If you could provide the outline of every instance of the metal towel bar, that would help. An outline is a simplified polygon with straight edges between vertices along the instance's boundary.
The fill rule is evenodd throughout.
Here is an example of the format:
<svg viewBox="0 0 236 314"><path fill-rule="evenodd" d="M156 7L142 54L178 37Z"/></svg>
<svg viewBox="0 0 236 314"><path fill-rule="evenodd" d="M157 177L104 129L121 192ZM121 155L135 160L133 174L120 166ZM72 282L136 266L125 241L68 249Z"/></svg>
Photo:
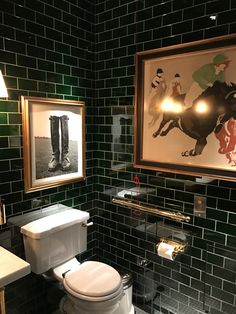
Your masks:
<svg viewBox="0 0 236 314"><path fill-rule="evenodd" d="M181 212L167 211L156 208L147 206L140 203L138 203L132 200L123 199L118 197L113 197L112 202L112 203L126 207L132 208L133 209L137 209L141 211L143 211L151 213L164 217L172 219L176 221L182 222L183 221L188 222L192 219L188 216L183 215Z"/></svg>

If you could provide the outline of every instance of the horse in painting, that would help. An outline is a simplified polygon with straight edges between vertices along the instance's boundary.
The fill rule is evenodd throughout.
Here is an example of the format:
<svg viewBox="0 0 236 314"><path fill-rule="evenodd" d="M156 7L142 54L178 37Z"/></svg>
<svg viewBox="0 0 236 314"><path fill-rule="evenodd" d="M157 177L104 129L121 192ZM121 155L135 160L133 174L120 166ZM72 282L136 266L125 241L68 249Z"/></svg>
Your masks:
<svg viewBox="0 0 236 314"><path fill-rule="evenodd" d="M182 156L188 157L189 156L194 156L201 155L205 146L207 145L207 137L214 131L217 137L217 134L231 117L236 121L236 84L232 83L228 84L216 81L212 87L208 87L193 103L191 107L186 107L182 98L175 99L176 102L181 102L183 110L179 112L163 111L163 117L158 129L151 135L155 138L158 136L166 136L173 128L178 128L188 136L196 140L195 148L182 152ZM205 105L204 110L199 110L199 105L204 103ZM163 128L168 124L167 128L164 131Z"/></svg>

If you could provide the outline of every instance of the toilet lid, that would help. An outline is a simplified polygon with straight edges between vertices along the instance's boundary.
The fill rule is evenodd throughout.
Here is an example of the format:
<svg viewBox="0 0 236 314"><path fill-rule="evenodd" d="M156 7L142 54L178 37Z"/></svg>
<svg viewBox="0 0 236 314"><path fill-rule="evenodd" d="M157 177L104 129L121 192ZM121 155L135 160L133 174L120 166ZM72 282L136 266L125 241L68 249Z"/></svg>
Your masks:
<svg viewBox="0 0 236 314"><path fill-rule="evenodd" d="M65 275L64 282L65 289L69 292L73 292L74 295L79 294L77 295L88 297L96 297L96 298L108 296L115 293L122 285L121 277L117 271L112 267L106 264L99 262L91 261L87 261L82 264L78 269L74 271L70 271Z"/></svg>

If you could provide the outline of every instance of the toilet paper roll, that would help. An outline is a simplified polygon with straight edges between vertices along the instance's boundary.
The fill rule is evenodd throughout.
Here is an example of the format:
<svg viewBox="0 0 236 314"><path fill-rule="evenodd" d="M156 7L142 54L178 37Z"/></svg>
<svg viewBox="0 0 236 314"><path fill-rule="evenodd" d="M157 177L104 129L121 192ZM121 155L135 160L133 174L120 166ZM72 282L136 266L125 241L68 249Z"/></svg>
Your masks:
<svg viewBox="0 0 236 314"><path fill-rule="evenodd" d="M175 248L175 246L162 242L160 243L159 243L157 251L158 255L162 257L173 261L174 257L173 253Z"/></svg>

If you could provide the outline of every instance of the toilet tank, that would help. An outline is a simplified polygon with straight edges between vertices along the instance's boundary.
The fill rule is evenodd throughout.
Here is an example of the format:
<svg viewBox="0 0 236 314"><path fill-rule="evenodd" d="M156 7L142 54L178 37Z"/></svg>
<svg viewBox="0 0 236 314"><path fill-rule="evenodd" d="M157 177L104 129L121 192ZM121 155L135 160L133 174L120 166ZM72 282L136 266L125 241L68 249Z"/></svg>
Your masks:
<svg viewBox="0 0 236 314"><path fill-rule="evenodd" d="M32 271L37 274L43 273L51 268L59 265L81 253L87 249L87 227L83 225L89 218L89 213L72 208L67 210L44 217L33 221L21 227L21 233L23 234L23 238L25 250L26 261L30 263Z"/></svg>

